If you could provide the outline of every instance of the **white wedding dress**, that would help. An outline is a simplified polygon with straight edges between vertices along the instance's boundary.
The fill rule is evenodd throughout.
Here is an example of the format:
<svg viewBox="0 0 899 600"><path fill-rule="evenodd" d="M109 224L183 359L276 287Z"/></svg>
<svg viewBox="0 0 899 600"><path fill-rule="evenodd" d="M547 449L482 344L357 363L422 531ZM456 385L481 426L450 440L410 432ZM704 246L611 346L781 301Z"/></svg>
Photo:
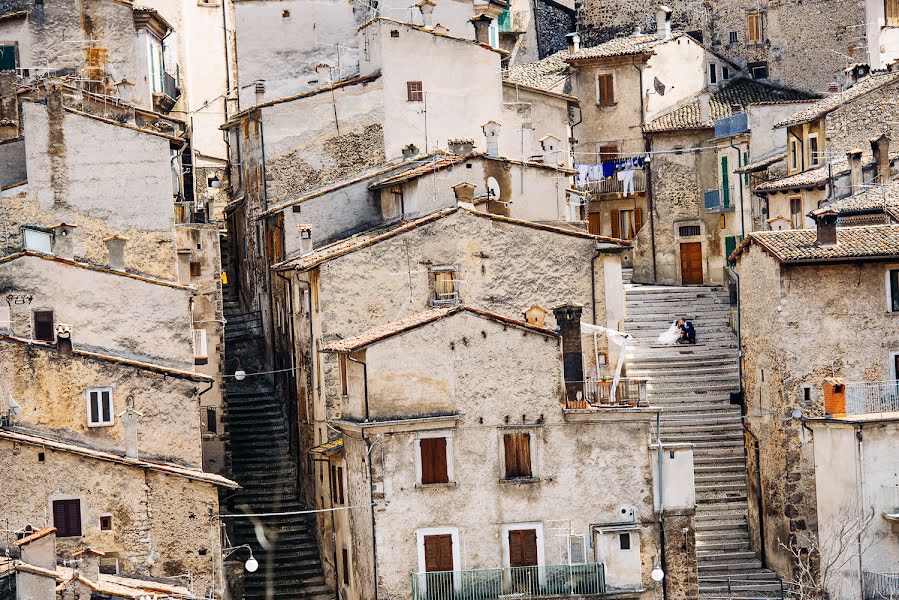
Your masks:
<svg viewBox="0 0 899 600"><path fill-rule="evenodd" d="M668 329L658 336L657 340L660 344L669 345L675 345L681 336L681 332L675 321Z"/></svg>

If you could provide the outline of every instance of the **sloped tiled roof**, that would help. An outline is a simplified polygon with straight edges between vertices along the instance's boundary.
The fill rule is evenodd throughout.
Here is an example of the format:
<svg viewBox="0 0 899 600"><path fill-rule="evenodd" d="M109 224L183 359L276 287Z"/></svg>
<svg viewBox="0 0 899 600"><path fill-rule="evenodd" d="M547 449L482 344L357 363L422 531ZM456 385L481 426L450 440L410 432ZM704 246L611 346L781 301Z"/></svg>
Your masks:
<svg viewBox="0 0 899 600"><path fill-rule="evenodd" d="M780 152L771 156L754 161L734 170L737 173L752 173L763 170L781 161L785 160L786 156L786 152Z"/></svg>
<svg viewBox="0 0 899 600"><path fill-rule="evenodd" d="M734 252L731 258L737 258L751 243L756 243L781 263L824 262L836 262L869 258L891 258L899 256L899 225L875 225L871 226L837 227L837 244L829 245L822 245L817 242L817 232L813 229L796 229L792 230L752 232Z"/></svg>
<svg viewBox="0 0 899 600"><path fill-rule="evenodd" d="M759 103L787 103L814 99L814 95L807 92L775 85L748 78L740 77L733 80L710 95L710 120L704 123L700 118L700 102L699 95L695 96L691 102L657 118L643 128L648 132L658 132L702 128L712 128L715 120L733 115L733 105L746 106Z"/></svg>
<svg viewBox="0 0 899 600"><path fill-rule="evenodd" d="M805 109L796 113L790 117L777 123L774 127L785 127L808 122L818 118L863 95L899 80L899 71L891 73L873 73L849 88L839 93L824 98Z"/></svg>
<svg viewBox="0 0 899 600"><path fill-rule="evenodd" d="M826 184L831 176L837 176L842 175L848 172L848 163L844 158L827 165L778 179L761 183L752 191L757 192L767 192L808 187L815 187Z"/></svg>
<svg viewBox="0 0 899 600"><path fill-rule="evenodd" d="M504 73L504 79L509 82L525 85L553 92L561 92L568 75L569 65L564 61L571 56L567 51L563 50L538 61L514 66Z"/></svg>
<svg viewBox="0 0 899 600"><path fill-rule="evenodd" d="M479 317L496 321L549 336L556 336L553 331L545 328L533 326L528 323L472 307L458 305L444 308L435 308L417 313L403 319L376 327L357 335L328 344L322 350L326 352L349 352L361 349L378 342L461 312L465 312Z"/></svg>
<svg viewBox="0 0 899 600"><path fill-rule="evenodd" d="M826 204L812 211L811 214L815 216L827 214L845 215L883 212L892 215L899 213L899 190L895 186L882 186L868 189L860 192Z"/></svg>
<svg viewBox="0 0 899 600"><path fill-rule="evenodd" d="M660 39L655 33L647 34L637 34L613 39L593 47L581 48L572 55L567 56L565 60L574 61L585 59L605 58L640 54L651 51L655 46L686 34L678 32L666 39Z"/></svg>

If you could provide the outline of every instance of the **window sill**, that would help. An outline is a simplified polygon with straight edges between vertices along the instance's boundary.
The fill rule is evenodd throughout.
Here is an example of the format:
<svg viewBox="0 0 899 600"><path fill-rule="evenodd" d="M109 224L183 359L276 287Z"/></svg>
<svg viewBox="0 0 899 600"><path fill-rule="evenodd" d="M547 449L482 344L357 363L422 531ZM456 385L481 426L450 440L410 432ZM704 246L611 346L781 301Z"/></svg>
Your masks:
<svg viewBox="0 0 899 600"><path fill-rule="evenodd" d="M115 423L109 422L111 423L102 423L94 424L88 423L88 427L90 428L94 428L113 427Z"/></svg>
<svg viewBox="0 0 899 600"><path fill-rule="evenodd" d="M523 485L539 483L541 479L537 477L531 477L529 478L501 479L499 481L500 484L513 485Z"/></svg>
<svg viewBox="0 0 899 600"><path fill-rule="evenodd" d="M417 489L422 489L445 488L453 488L457 487L457 482L452 481L445 483L436 483L428 484L416 483L414 487Z"/></svg>

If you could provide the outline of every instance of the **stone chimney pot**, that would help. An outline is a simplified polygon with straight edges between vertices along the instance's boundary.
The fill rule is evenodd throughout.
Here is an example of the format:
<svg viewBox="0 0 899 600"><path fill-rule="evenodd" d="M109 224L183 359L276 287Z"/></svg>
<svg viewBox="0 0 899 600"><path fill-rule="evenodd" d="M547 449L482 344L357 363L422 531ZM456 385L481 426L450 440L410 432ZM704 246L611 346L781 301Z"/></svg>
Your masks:
<svg viewBox="0 0 899 600"><path fill-rule="evenodd" d="M870 141L873 156L875 164L875 182L882 185L887 184L890 180L890 160L889 156L890 144L890 137L889 133L884 133Z"/></svg>
<svg viewBox="0 0 899 600"><path fill-rule="evenodd" d="M105 238L103 241L107 248L108 254L108 262L110 269L121 271L125 271L126 254L125 251L128 238L120 235L116 235Z"/></svg>
<svg viewBox="0 0 899 600"><path fill-rule="evenodd" d="M425 28L431 28L434 8L436 7L436 2L433 0L420 0L416 5L421 12L423 24Z"/></svg>
<svg viewBox="0 0 899 600"><path fill-rule="evenodd" d="M492 120L482 125L482 130L485 136L485 154L492 157L498 157L499 155L498 145L499 139L499 135L501 128L500 124Z"/></svg>
<svg viewBox="0 0 899 600"><path fill-rule="evenodd" d="M569 56L575 54L580 48L580 35L576 32L565 35L566 37Z"/></svg>
<svg viewBox="0 0 899 600"><path fill-rule="evenodd" d="M657 36L659 40L664 40L671 37L671 25L672 9L662 4L657 10L656 14L657 32Z"/></svg>
<svg viewBox="0 0 899 600"><path fill-rule="evenodd" d="M855 193L861 189L864 183L863 174L862 149L854 149L847 152L847 158L850 169L849 182L851 190L851 193Z"/></svg>
<svg viewBox="0 0 899 600"><path fill-rule="evenodd" d="M326 86L332 84L331 66L325 63L319 63L315 68L316 73L318 77L319 86Z"/></svg>
<svg viewBox="0 0 899 600"><path fill-rule="evenodd" d="M489 29L493 19L489 15L481 14L470 19L473 24L475 29L475 38L478 43L490 46Z"/></svg>
<svg viewBox="0 0 899 600"><path fill-rule="evenodd" d="M74 231L77 226L65 223L60 223L49 228L54 231L53 246L53 253L57 256L64 259L73 260L74 256L74 244L73 235Z"/></svg>

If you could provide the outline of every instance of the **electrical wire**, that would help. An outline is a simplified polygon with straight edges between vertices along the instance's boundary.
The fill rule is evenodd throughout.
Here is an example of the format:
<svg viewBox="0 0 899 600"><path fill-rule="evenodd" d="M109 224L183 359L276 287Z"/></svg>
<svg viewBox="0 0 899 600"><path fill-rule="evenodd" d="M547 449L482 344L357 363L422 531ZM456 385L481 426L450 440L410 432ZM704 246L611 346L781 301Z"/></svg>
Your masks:
<svg viewBox="0 0 899 600"><path fill-rule="evenodd" d="M218 518L222 519L227 518L250 518L300 515L333 512L361 508L368 508L379 503L367 503L356 505L335 507L331 508L297 511L275 512L270 513L236 514L219 514Z"/></svg>

